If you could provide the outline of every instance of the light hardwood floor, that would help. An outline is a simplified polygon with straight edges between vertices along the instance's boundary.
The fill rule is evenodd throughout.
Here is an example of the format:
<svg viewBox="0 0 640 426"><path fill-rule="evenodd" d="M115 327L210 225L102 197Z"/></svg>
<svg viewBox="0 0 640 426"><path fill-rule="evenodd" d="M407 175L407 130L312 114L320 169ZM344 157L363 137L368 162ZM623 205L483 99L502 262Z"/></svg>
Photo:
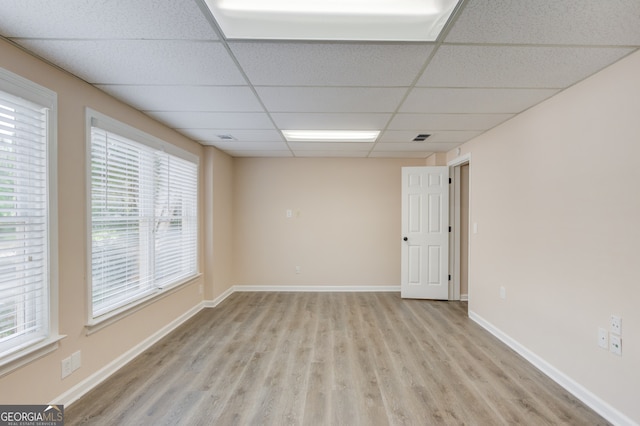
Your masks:
<svg viewBox="0 0 640 426"><path fill-rule="evenodd" d="M396 293L235 293L216 308L205 309L119 371L112 377L65 410L66 424L131 425L429 425L452 424L487 425L517 424L536 425L599 425L608 423L468 318L466 303L402 300Z"/></svg>

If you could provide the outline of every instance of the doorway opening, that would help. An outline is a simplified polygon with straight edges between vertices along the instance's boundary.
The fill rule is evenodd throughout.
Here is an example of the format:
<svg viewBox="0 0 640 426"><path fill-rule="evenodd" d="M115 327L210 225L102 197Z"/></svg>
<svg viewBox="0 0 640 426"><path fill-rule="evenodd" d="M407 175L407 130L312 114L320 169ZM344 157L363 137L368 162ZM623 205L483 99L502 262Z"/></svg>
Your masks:
<svg viewBox="0 0 640 426"><path fill-rule="evenodd" d="M450 260L451 282L449 300L468 301L470 292L469 279L469 263L470 187L470 153L449 162L451 180L450 191L450 222L451 226L450 243Z"/></svg>

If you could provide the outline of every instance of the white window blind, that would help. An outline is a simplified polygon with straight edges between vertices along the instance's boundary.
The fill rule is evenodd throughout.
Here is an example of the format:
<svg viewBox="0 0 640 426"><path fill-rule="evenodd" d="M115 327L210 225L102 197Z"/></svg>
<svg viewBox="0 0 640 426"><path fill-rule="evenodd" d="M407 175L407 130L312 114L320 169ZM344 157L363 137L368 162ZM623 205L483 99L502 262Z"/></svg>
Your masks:
<svg viewBox="0 0 640 426"><path fill-rule="evenodd" d="M0 90L0 356L15 352L49 336L49 292L48 207L48 108Z"/></svg>
<svg viewBox="0 0 640 426"><path fill-rule="evenodd" d="M91 125L91 236L92 318L97 318L137 301L197 274L197 164L193 162L96 126Z"/></svg>

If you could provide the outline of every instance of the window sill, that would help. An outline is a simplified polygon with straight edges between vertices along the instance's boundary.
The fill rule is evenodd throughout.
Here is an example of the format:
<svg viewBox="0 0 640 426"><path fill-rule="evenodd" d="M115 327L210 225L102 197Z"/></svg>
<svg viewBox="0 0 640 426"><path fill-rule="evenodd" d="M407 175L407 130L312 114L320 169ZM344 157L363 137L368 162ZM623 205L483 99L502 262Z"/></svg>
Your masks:
<svg viewBox="0 0 640 426"><path fill-rule="evenodd" d="M167 287L158 290L152 294L131 304L122 307L114 311L92 319L85 325L86 335L90 335L154 303L159 300L172 294L198 279L202 277L202 273L198 273L192 276Z"/></svg>
<svg viewBox="0 0 640 426"><path fill-rule="evenodd" d="M59 346L59 341L66 337L65 335L53 335L55 336L50 336L36 343L30 345L3 358L0 362L0 378L38 359L56 350Z"/></svg>

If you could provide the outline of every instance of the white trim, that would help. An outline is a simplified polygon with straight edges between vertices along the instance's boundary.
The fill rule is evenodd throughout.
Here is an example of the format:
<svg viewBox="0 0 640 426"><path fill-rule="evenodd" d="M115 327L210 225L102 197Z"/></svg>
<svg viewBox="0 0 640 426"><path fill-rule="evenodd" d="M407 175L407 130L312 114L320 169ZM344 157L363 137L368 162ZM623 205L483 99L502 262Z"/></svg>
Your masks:
<svg viewBox="0 0 640 426"><path fill-rule="evenodd" d="M473 205L472 206L473 194L472 163L471 161L472 153L468 152L449 161L447 164L450 168L456 168L464 164L469 164L468 197L468 225L467 230L468 228L467 242L468 246L467 261L467 296L465 300L469 301L469 296L472 291L472 273L471 269L472 245L473 241L472 237L473 233L472 229ZM458 257L457 261L459 267L460 248L458 239L458 243L455 249L454 256ZM458 292L459 292L459 277L453 277L457 280ZM459 203L460 200L457 193L455 202ZM457 272L453 271L458 275L460 274L459 268ZM458 230L454 228L454 234ZM462 294L459 299L462 301ZM454 285L457 283L454 280Z"/></svg>
<svg viewBox="0 0 640 426"><path fill-rule="evenodd" d="M57 109L57 93L47 88L0 67L0 90L10 93L14 95L28 100L44 107L51 109Z"/></svg>
<svg viewBox="0 0 640 426"><path fill-rule="evenodd" d="M92 257L91 253L92 249L92 225L91 221L92 215L91 196L92 198L91 177L91 159L92 155L91 150L91 113L93 111L86 107L85 114L85 158L84 162L85 166L85 217L85 245L84 249L85 257L85 273L87 278L85 284L85 318L88 322L93 318L92 297Z"/></svg>
<svg viewBox="0 0 640 426"><path fill-rule="evenodd" d="M159 150L199 165L199 157L194 154L127 124L119 121L86 106L85 116L87 131L86 136L88 140L87 146L90 146L91 127L94 126L132 140L138 143L143 144L154 149Z"/></svg>
<svg viewBox="0 0 640 426"><path fill-rule="evenodd" d="M450 166L450 175L452 179L452 183L449 187L450 195L450 207L449 218L452 231L450 234L450 256L449 265L451 278L450 285L449 300L460 300L460 273L461 269L460 254L461 233L460 230L461 226L460 213L461 199L460 190L461 186L460 177L461 175L460 166Z"/></svg>
<svg viewBox="0 0 640 426"><path fill-rule="evenodd" d="M449 300L462 300L462 295L460 294L461 256L461 187L461 167L466 164L469 165L469 172L471 169L471 152L447 162L453 180L450 186L450 223L452 226L452 231L450 237L451 246L450 251L451 258L449 263L452 279ZM468 209L467 226L468 231L467 238L467 243L470 247L471 242L470 238L471 206L471 177L469 176L468 183ZM470 276L469 271L470 268L469 263L470 249L469 247L467 261L467 275Z"/></svg>
<svg viewBox="0 0 640 426"><path fill-rule="evenodd" d="M58 342L66 336L59 335L58 286L59 273L58 244L58 179L57 175L58 125L58 114L57 93L50 89L5 69L0 67L0 90L9 94L26 100L46 109L46 199L46 277L47 285L45 289L46 320L47 335L37 341L25 345L7 355L0 357L0 377L41 357L56 350L59 346Z"/></svg>
<svg viewBox="0 0 640 426"><path fill-rule="evenodd" d="M466 301L470 300L468 298L468 294L461 294L460 297L459 301Z"/></svg>
<svg viewBox="0 0 640 426"><path fill-rule="evenodd" d="M638 426L633 420L604 401L542 358L489 322L473 311L469 311L469 318L478 324L496 337L557 383L607 420L615 425L626 426Z"/></svg>
<svg viewBox="0 0 640 426"><path fill-rule="evenodd" d="M400 292L400 286L318 286L273 286L251 285L237 285L232 287L233 292Z"/></svg>
<svg viewBox="0 0 640 426"><path fill-rule="evenodd" d="M165 288L159 288L147 297L136 300L130 304L124 306L102 316L92 319L85 325L86 335L90 335L128 316L154 303L159 300L172 294L191 284L196 280L202 277L201 273L180 281Z"/></svg>
<svg viewBox="0 0 640 426"><path fill-rule="evenodd" d="M459 156L449 161L447 164L448 167L460 165L466 162L470 162L471 160L471 152L470 152L460 156Z"/></svg>
<svg viewBox="0 0 640 426"><path fill-rule="evenodd" d="M199 312L206 306L201 302L129 350L99 370L54 399L50 404L59 404L69 406L104 381L139 355L166 336Z"/></svg>
<svg viewBox="0 0 640 426"><path fill-rule="evenodd" d="M47 129L48 133L47 146L48 173L47 192L49 197L47 206L48 252L48 260L49 292L48 296L49 302L49 325L50 341L58 341L65 336L59 335L59 233L58 219L59 217L58 200L58 118L57 95L55 92L51 92L53 97L53 104L48 111L48 124ZM55 347L50 345L50 352L59 346L56 343Z"/></svg>
<svg viewBox="0 0 640 426"><path fill-rule="evenodd" d="M92 252L92 237L93 233L92 224L92 170L89 166L92 162L92 127L97 126L104 130L132 140L136 143L141 144L191 162L196 165L196 207L199 212L200 201L200 158L194 154L136 128L112 118L89 107L85 107L85 177L87 184L85 188L86 203L85 208L86 227L85 240L87 289L86 296L85 311L86 323L85 327L87 336L145 307L159 299L173 293L187 284L202 276L200 269L200 261L201 257L200 240L201 215L197 213L196 230L196 274L163 286L157 286L149 294L134 300L130 303L95 317L93 311Z"/></svg>
<svg viewBox="0 0 640 426"><path fill-rule="evenodd" d="M0 378L36 360L58 349L59 345L59 341L65 338L65 335L53 335L37 343L27 346L29 352L19 351L12 355L14 356L7 356L0 367Z"/></svg>
<svg viewBox="0 0 640 426"><path fill-rule="evenodd" d="M214 299L212 300L206 300L202 303L204 303L204 307L209 308L214 308L216 307L232 294L234 293L234 287L230 287L230 288L226 290L220 295Z"/></svg>

